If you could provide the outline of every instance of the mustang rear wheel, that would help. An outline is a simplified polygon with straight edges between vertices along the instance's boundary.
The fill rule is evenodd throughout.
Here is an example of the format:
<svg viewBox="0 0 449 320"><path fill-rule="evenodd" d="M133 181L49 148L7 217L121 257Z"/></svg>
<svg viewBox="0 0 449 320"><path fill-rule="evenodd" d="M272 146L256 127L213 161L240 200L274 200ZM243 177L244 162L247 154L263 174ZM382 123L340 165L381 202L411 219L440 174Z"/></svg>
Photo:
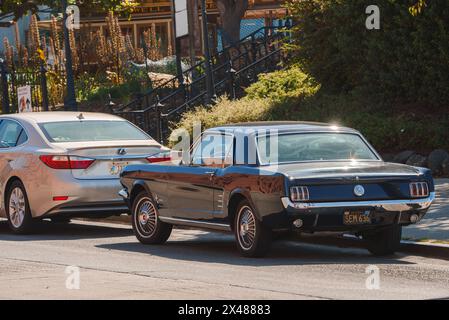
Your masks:
<svg viewBox="0 0 449 320"><path fill-rule="evenodd" d="M235 235L239 249L243 256L250 257L263 257L267 252L269 250L272 238L272 232L264 226L262 224L255 215L254 210L247 200L241 202L237 209L237 213L235 217L234 229Z"/></svg>
<svg viewBox="0 0 449 320"><path fill-rule="evenodd" d="M402 227L398 225L396 225L370 233L363 234L363 238L366 242L368 250L373 254L378 256L382 256L394 254L399 248L402 236Z"/></svg>
<svg viewBox="0 0 449 320"><path fill-rule="evenodd" d="M10 228L14 233L21 234L26 234L31 232L34 225L34 221L32 217L30 207L28 201L27 195L24 186L19 180L15 180L11 185L8 190L6 200L6 211L8 220L8 224Z"/></svg>
<svg viewBox="0 0 449 320"><path fill-rule="evenodd" d="M132 226L137 239L144 244L162 244L166 242L170 236L172 229L172 225L160 221L157 206L151 196L145 192L141 192L134 200L132 210Z"/></svg>

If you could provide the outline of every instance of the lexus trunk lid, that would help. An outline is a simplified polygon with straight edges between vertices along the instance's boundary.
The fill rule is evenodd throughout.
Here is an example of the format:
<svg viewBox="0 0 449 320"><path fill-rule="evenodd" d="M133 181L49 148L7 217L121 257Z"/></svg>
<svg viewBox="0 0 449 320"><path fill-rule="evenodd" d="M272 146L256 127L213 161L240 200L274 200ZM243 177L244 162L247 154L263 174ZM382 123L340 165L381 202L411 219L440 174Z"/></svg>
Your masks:
<svg viewBox="0 0 449 320"><path fill-rule="evenodd" d="M133 164L148 164L148 157L168 150L153 140L147 141L135 141L83 142L58 143L58 147L65 148L69 156L96 160L86 169L72 169L73 176L77 179L114 179L118 178L123 168L128 165Z"/></svg>

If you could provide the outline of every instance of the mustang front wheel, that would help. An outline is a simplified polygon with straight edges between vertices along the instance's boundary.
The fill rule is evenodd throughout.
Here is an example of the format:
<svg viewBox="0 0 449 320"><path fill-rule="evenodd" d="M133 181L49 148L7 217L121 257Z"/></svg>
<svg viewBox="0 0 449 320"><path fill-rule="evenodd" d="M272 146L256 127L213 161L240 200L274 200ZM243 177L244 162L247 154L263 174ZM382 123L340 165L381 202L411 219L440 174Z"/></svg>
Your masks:
<svg viewBox="0 0 449 320"><path fill-rule="evenodd" d="M134 233L139 241L144 244L162 244L166 242L170 236L172 229L172 225L163 222L159 220L159 216L157 206L151 196L150 196L145 192L141 192L135 199L133 203L132 214L132 222Z"/></svg>
<svg viewBox="0 0 449 320"><path fill-rule="evenodd" d="M263 226L261 222L257 218L251 206L248 201L242 201L239 206L235 217L234 230L239 249L242 254L247 257L261 257L265 255L269 249L271 243L272 231Z"/></svg>

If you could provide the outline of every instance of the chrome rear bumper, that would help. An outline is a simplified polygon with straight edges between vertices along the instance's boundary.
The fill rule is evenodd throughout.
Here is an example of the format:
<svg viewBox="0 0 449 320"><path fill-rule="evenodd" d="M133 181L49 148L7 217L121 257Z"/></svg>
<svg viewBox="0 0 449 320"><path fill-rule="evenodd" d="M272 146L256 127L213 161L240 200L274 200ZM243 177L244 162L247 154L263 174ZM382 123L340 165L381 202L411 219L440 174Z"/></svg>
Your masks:
<svg viewBox="0 0 449 320"><path fill-rule="evenodd" d="M362 201L340 202L327 202L315 203L293 202L287 197L282 197L282 203L285 209L294 209L303 211L306 210L318 209L335 208L372 208L392 212L401 212L415 210L424 210L429 208L435 199L435 192L431 192L428 198L417 199L395 200Z"/></svg>

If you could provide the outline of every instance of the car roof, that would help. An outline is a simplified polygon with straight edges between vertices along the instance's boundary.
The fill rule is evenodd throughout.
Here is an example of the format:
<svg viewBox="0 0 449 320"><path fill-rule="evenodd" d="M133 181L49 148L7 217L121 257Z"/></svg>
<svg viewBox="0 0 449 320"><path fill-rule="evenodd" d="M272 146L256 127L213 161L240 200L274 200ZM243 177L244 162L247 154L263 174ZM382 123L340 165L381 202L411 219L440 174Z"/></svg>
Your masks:
<svg viewBox="0 0 449 320"><path fill-rule="evenodd" d="M19 120L24 120L30 122L39 123L54 122L75 121L80 120L81 116L85 121L94 120L101 120L110 121L114 120L125 121L121 118L110 114L101 113L83 112L50 111L52 112L33 112L25 113L9 114L0 116L0 118L7 118Z"/></svg>
<svg viewBox="0 0 449 320"><path fill-rule="evenodd" d="M274 129L278 130L282 132L299 131L309 132L318 131L327 131L331 132L338 131L353 132L357 132L355 129L344 127L334 124L316 122L294 121L268 121L266 122L259 122L241 123L225 125L209 129L208 131L230 131L243 131L248 129L253 130L270 130Z"/></svg>

